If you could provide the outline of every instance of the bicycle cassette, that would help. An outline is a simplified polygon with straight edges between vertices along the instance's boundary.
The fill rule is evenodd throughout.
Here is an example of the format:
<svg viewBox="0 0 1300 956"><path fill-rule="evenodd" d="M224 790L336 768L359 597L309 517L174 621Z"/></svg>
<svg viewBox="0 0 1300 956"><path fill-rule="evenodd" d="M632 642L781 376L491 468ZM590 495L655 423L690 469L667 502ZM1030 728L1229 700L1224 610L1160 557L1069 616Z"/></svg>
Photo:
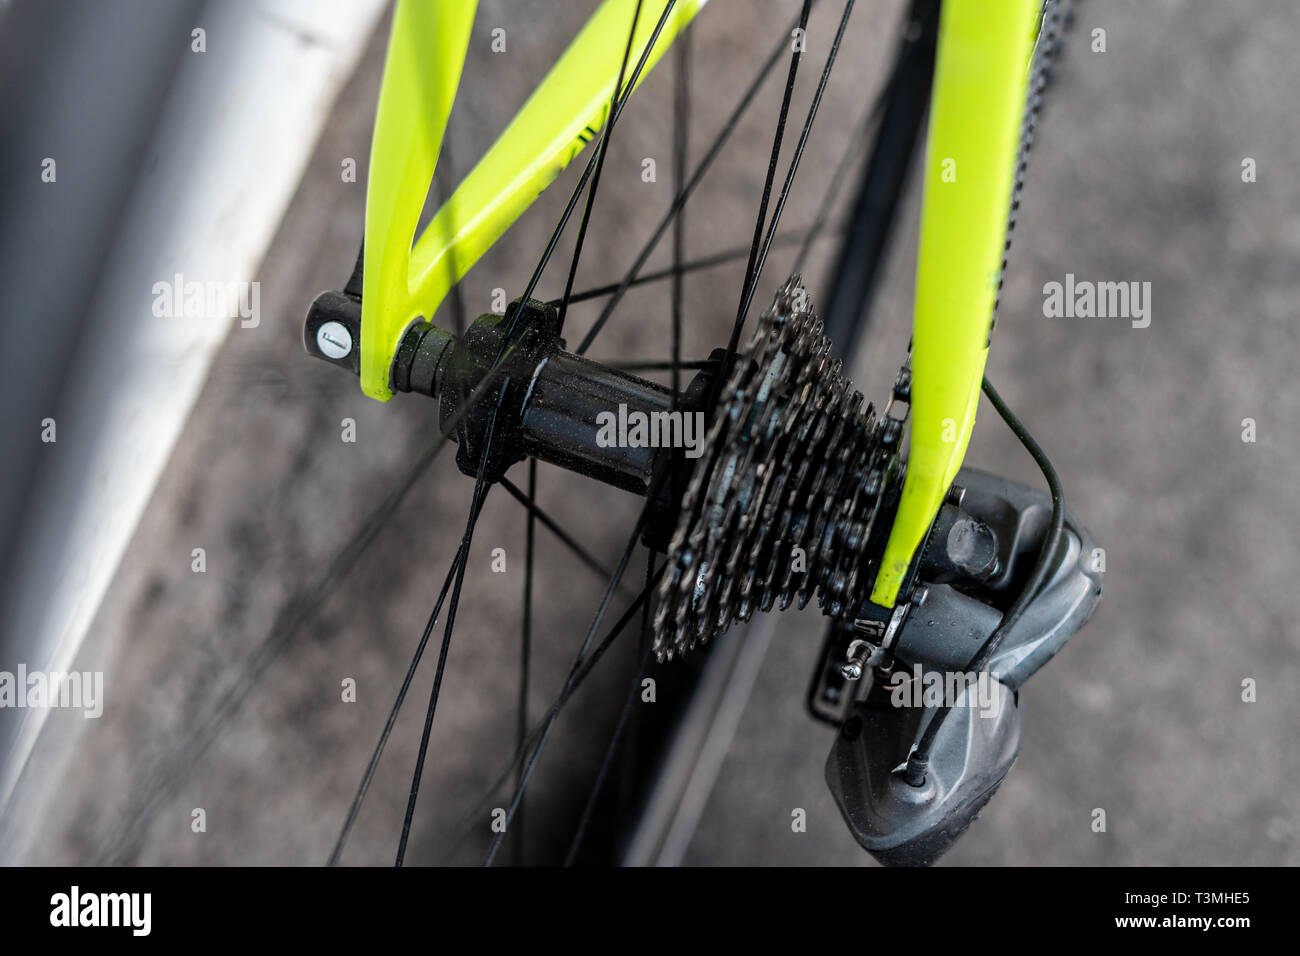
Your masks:
<svg viewBox="0 0 1300 956"><path fill-rule="evenodd" d="M654 649L660 660L681 654L761 610L807 604L814 594L825 613L838 616L854 613L874 574L867 550L886 489L896 480L905 418L894 410L906 402L910 376L904 366L884 414L878 415L845 378L799 276L792 276L779 290L745 350L738 355L720 393L701 457L686 486L669 551L669 566L656 592Z"/></svg>

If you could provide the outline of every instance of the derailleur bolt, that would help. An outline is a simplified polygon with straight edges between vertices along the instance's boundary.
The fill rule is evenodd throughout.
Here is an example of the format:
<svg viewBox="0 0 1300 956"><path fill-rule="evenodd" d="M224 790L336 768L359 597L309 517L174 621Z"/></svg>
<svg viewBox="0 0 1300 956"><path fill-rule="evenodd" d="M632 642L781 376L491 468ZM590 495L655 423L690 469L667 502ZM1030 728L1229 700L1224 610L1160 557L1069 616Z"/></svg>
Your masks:
<svg viewBox="0 0 1300 956"><path fill-rule="evenodd" d="M856 681L862 678L873 648L868 642L861 640L854 640L849 646L845 663L841 666L840 671L841 676L850 681Z"/></svg>

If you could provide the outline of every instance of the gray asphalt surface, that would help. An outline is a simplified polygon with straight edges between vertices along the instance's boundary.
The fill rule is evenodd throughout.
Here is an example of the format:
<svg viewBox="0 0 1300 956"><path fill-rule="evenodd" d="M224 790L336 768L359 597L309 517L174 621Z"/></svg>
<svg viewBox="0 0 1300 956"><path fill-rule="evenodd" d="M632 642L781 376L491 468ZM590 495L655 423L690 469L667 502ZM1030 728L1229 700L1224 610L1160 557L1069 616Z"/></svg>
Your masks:
<svg viewBox="0 0 1300 956"><path fill-rule="evenodd" d="M1289 170L1299 125L1289 91L1300 88L1300 12L1288 1L1086 0L1049 99L1023 202L988 374L1055 460L1071 507L1108 553L1103 606L1093 621L1021 694L1027 722L1019 764L946 864L1271 864L1300 862L1297 615L1296 446L1300 185ZM77 664L106 670L113 706L95 723L54 715L5 829L8 858L30 862L315 863L324 861L460 536L471 485L441 456L347 574L305 601L334 555L434 438L433 406L417 397L373 404L344 376L301 355L300 319L314 293L345 281L362 231L363 186L338 181L341 157L365 158L384 45L378 35L338 105L262 273L263 324L231 334ZM493 492L476 536L413 830L410 860L477 862L491 835L483 812L469 818L469 838L448 857L467 810L507 762L514 734L523 513L503 492ZM784 618L688 855L689 864L864 864L822 781L829 734L801 711L822 619L810 612ZM465 85L448 140L456 172L485 148L592 5L483 2L471 46ZM667 61L639 92L613 142L578 285L618 278L671 198L671 70ZM529 799L528 856L546 860L564 845L631 672L626 652L605 663L561 720ZM898 3L860 2L785 220L792 232L811 221L828 170L886 65ZM740 16L718 0L696 24L691 151L698 157L795 6L749 0ZM693 256L748 244L781 89L774 77L690 208L688 248ZM598 600L600 584L541 531L533 717L556 692ZM391 862L434 668L429 651L343 859L357 863ZM636 512L631 497L541 468L540 503L612 566ZM487 311L494 286L519 294L575 177L566 174L472 272L464 288L469 314ZM910 240L895 246L877 308L879 335L854 372L868 398L883 399L906 340L915 250ZM1152 323L1043 317L1043 287L1066 277L1151 282ZM744 269L739 262L686 281L686 354L701 355L724 340ZM666 288L634 292L594 354L598 357L667 354ZM1034 465L985 404L967 463L1036 482ZM819 5L792 115L802 117L834 26L838 4ZM769 260L760 299L785 278L792 252ZM821 244L806 271L816 293L830 243ZM488 52L491 27L508 27L507 54ZM567 257L542 284L547 298L561 291ZM356 418L358 443L339 441L341 418ZM191 548L207 548L208 572L190 572ZM658 183L640 181L642 158L657 157ZM492 547L507 549L507 573L489 571ZM807 833L791 832L791 809L807 809ZM598 314L588 305L571 319L576 335ZM339 700L344 677L358 683L356 704ZM1242 182L1243 158L1257 161L1258 181ZM196 807L206 810L207 833L190 831ZM1089 50L1095 28L1106 30L1106 53ZM1256 420L1257 442L1242 442L1243 418ZM1241 700L1245 678L1257 681L1258 701ZM1106 810L1106 832L1092 830L1095 808ZM916 223L914 194L905 205L905 229Z"/></svg>

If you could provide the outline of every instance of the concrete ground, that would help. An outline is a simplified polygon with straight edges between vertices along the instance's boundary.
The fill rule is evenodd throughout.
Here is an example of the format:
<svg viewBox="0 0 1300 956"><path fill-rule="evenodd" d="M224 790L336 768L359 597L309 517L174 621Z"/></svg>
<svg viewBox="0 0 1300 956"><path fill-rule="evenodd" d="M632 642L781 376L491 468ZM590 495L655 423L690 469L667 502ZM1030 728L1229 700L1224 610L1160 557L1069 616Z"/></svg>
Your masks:
<svg viewBox="0 0 1300 956"><path fill-rule="evenodd" d="M988 373L1054 459L1070 505L1106 550L1105 599L1094 621L1021 694L1027 720L1021 758L1000 792L944 862L951 864L1275 864L1300 862L1297 607L1290 589L1300 563L1294 481L1300 450L1289 429L1300 413L1295 302L1300 301L1300 182L1286 172L1300 125L1287 92L1300 87L1300 13L1289 1L1085 0L1053 87L1031 166ZM461 535L471 483L439 457L347 572L319 584L335 555L436 435L432 404L408 396L383 406L361 397L353 381L301 354L300 320L314 293L345 281L361 235L365 160L384 43L379 34L335 111L262 274L262 326L232 332L88 639L77 667L105 670L110 704L94 723L55 712L0 834L3 858L35 863L323 863ZM410 862L478 862L491 835L488 814L464 815L507 762L514 735L523 512L503 491L492 492L475 540L412 832ZM829 731L805 718L801 702L822 625L816 613L786 616L686 859L691 864L869 864L844 828L822 780ZM453 179L486 147L593 4L482 1L449 144ZM671 59L639 91L614 139L579 276L581 287L618 278L671 198ZM553 859L564 846L631 673L625 652L604 663L567 711L530 792L527 859ZM861 0L784 220L793 232L811 221L828 171L885 68L899 3ZM750 0L742 17L718 2L701 14L694 40L693 156L709 141L796 5ZM688 209L690 255L748 243L781 89L774 77ZM557 692L599 597L600 583L540 530L532 716ZM391 862L433 675L434 639L343 858L350 863ZM539 501L611 566L636 513L632 497L541 468ZM519 294L574 179L572 169L471 273L464 290L470 315L489 310L493 287ZM868 398L883 399L906 340L914 259L911 239L896 246L877 306L879 334L854 372ZM1066 277L1151 283L1151 323L1043 317L1043 287ZM686 281L686 354L701 355L724 340L744 269L741 262ZM593 355L659 357L667 353L667 295L661 285L632 293ZM967 462L1035 482L1034 465L985 404ZM819 3L792 115L802 117L841 5ZM787 275L789 247L769 259L760 299ZM806 271L816 295L830 243L822 243ZM542 282L546 298L561 291L567 257ZM362 185L339 181L343 158L357 158ZM589 304L570 318L576 336L598 314ZM489 52L492 27L507 29L507 53ZM791 809L807 810L807 833L791 832ZM357 443L340 441L342 418L356 419ZM657 158L657 183L641 181L643 158ZM191 572L192 549L206 549L207 572ZM495 547L506 549L507 572L490 572ZM356 680L357 703L341 702L340 683ZM916 195L905 204L905 228L915 226ZM207 832L192 832L195 809L203 808Z"/></svg>

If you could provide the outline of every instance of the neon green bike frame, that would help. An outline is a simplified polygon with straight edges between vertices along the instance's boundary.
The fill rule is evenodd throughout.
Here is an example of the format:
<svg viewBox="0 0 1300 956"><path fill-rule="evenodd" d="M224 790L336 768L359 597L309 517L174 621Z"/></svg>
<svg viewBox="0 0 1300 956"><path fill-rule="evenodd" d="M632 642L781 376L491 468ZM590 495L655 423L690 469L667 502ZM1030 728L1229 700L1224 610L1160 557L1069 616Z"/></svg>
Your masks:
<svg viewBox="0 0 1300 956"><path fill-rule="evenodd" d="M391 397L390 373L401 338L413 321L431 319L448 292L606 123L637 0L605 0L502 134L435 215L414 246L415 229L430 186L470 39L477 0L398 0L377 110L367 187L361 334L361 387L366 394L383 402ZM896 605L900 586L961 464L973 428L999 281L1031 60L1039 26L1040 0L943 0L929 126L913 326L910 448L903 493L871 598L884 608ZM648 56L639 83L708 0L678 0ZM668 0L644 0L637 24L629 63L636 63L644 51Z"/></svg>
<svg viewBox="0 0 1300 956"><path fill-rule="evenodd" d="M1005 249L1007 223L1033 51L1039 29L1040 0L945 0L942 5L928 135L913 323L909 457L902 495L870 599L874 604L893 608L909 568L961 466L974 425Z"/></svg>

